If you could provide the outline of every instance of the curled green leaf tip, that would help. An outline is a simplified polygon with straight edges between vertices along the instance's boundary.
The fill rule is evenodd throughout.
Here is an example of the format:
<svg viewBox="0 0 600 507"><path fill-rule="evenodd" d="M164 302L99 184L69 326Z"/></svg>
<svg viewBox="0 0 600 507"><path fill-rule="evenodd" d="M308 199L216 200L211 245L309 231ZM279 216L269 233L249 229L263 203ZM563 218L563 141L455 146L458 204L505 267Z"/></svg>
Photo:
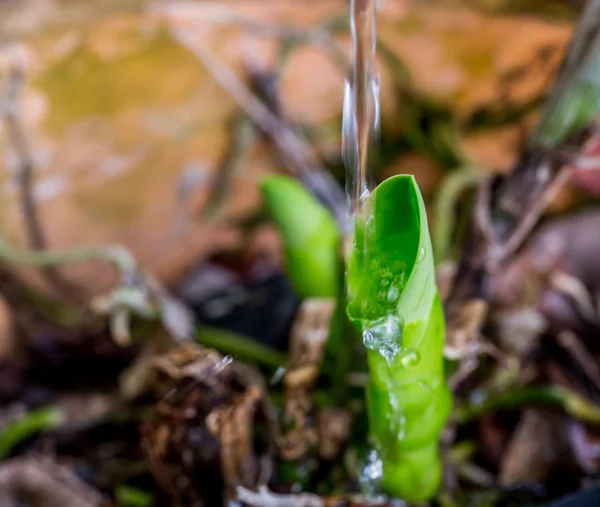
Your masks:
<svg viewBox="0 0 600 507"><path fill-rule="evenodd" d="M433 496L439 488L441 477L441 466L438 449L438 438L451 410L451 396L444 379L443 346L445 330L443 310L436 286L432 251L424 203L416 182L412 176L400 175L387 179L378 186L366 202L364 218L356 220L354 247L347 260L348 316L361 335L366 348L370 377L367 389L367 400L371 435L382 460L383 468L382 488L389 494L411 501L423 501Z"/></svg>
<svg viewBox="0 0 600 507"><path fill-rule="evenodd" d="M288 275L294 289L301 299L309 297L339 297L341 276L339 252L340 234L334 218L326 207L319 203L301 183L289 177L278 175L273 175L264 178L261 183L261 189L266 206L272 218L277 225L283 238Z"/></svg>

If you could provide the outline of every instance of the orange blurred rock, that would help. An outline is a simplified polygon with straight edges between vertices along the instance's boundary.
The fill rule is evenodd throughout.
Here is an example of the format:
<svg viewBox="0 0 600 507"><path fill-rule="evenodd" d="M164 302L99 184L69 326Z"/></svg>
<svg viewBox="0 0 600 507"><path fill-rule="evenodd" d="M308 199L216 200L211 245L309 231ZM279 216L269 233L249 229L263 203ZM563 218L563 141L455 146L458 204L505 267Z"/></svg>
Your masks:
<svg viewBox="0 0 600 507"><path fill-rule="evenodd" d="M233 0L161 3L150 8L142 1L88 3L62 0L28 0L0 12L0 33L21 37L29 58L30 79L22 99L23 119L31 140L37 164L35 190L51 248L60 249L82 244L125 243L146 266L168 281L180 276L191 263L219 248L235 246L241 239L239 232L226 224L229 219L245 215L261 206L255 182L266 172L276 170L272 160L260 147L249 151L242 170L235 174L220 223L212 224L193 216L180 228L187 209L201 210L228 142L228 126L236 106L231 98L189 51L173 40L169 31L180 22L192 27L199 38L241 77L248 60L266 66L275 61L280 45L277 36L262 37L238 23L241 16L258 22L309 28L344 13L346 1L324 0L307 4L288 1ZM529 100L543 91L570 33L571 25L516 16L488 16L456 6L449 8L432 3L400 1L384 3L378 22L381 40L408 64L418 89L445 102L463 117L482 105L494 105L502 92L511 103ZM290 119L339 129L345 71L318 46L305 45L293 52L281 75L282 103ZM471 136L465 143L471 156L480 164L503 169L513 161L517 138L514 126ZM1 227L11 240L23 245L23 227L16 203L14 176L15 154L7 148L1 180ZM394 128L400 123L393 74L382 68L382 112L384 128ZM439 175L421 156L410 156L388 170L414 172L424 187L433 188ZM98 288L109 281L104 271L89 267L71 270L73 275ZM183 202L177 192L183 176L195 170L192 204ZM347 54L347 34L334 37L342 52ZM524 77L507 82L506 75L524 68Z"/></svg>

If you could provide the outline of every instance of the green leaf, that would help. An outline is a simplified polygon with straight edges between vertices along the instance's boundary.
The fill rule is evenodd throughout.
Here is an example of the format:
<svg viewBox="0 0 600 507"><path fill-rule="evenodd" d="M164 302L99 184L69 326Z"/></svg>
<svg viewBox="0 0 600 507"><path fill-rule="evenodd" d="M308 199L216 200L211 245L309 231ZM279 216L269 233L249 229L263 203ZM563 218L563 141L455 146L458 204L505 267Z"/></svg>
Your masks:
<svg viewBox="0 0 600 507"><path fill-rule="evenodd" d="M64 422L64 415L61 409L55 406L49 406L30 411L17 420L8 424L0 433L0 459L6 458L15 446L27 438L37 433L54 428L60 425Z"/></svg>
<svg viewBox="0 0 600 507"><path fill-rule="evenodd" d="M202 345L208 347L213 348L225 354L248 361L254 361L261 364L275 368L284 367L287 363L287 355L268 346L264 345L249 337L229 330L204 325L200 327L196 336L196 341Z"/></svg>
<svg viewBox="0 0 600 507"><path fill-rule="evenodd" d="M116 504L121 507L150 507L153 503L153 496L146 491L125 485L121 485L116 488L115 493Z"/></svg>
<svg viewBox="0 0 600 507"><path fill-rule="evenodd" d="M274 174L263 179L261 187L266 205L271 216L276 223L282 235L285 248L287 273L294 289L301 299L312 297L332 297L339 299L341 288L341 266L339 250L340 234L334 219L329 210L319 203L302 184L291 178Z"/></svg>
<svg viewBox="0 0 600 507"><path fill-rule="evenodd" d="M445 330L442 305L437 292L431 243L427 226L426 211L418 186L412 176L400 175L384 180L367 200L364 219L356 221L354 246L348 260L347 277L349 300L347 311L349 318L362 335L366 347L370 376L367 392L370 432L383 463L383 488L387 493L411 501L421 501L430 498L440 486L441 466L438 451L438 438L451 409L451 396L445 382L442 350Z"/></svg>
<svg viewBox="0 0 600 507"><path fill-rule="evenodd" d="M315 298L333 298L339 303L332 319L326 350L327 350L323 371L333 380L331 390L337 400L344 399L346 387L345 376L352 360L353 344L347 342L347 321L344 314L344 305L340 303L343 295L343 263L340 249L341 235L334 218L327 208L317 201L309 191L299 182L289 177L277 175L263 179L261 186L266 205L283 238L287 274L296 293L300 299Z"/></svg>
<svg viewBox="0 0 600 507"><path fill-rule="evenodd" d="M542 113L540 121L532 135L531 144L549 147L559 147L578 131L592 126L600 110L600 33L597 27L598 12L600 5L599 0L591 0L587 5L579 20L569 51L562 65L561 72L551 94L547 105Z"/></svg>

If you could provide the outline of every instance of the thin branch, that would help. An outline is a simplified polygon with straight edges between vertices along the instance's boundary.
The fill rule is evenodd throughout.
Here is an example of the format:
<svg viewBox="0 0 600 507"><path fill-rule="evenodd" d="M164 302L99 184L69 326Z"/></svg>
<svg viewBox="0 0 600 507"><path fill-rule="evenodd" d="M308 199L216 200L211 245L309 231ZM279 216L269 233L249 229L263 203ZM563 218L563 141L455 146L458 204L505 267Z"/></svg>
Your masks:
<svg viewBox="0 0 600 507"><path fill-rule="evenodd" d="M47 246L47 241L40 220L33 191L33 177L36 169L31 147L23 126L18 107L19 95L23 87L25 78L25 64L24 57L18 46L9 46L9 53L12 64L6 78L6 90L0 105L0 118L4 121L9 139L18 157L16 178L19 189L21 208L30 247L36 250L44 250ZM82 289L73 283L66 280L49 264L43 267L41 271L47 282L61 293L79 301Z"/></svg>
<svg viewBox="0 0 600 507"><path fill-rule="evenodd" d="M333 37L333 33L348 30L348 12L341 13L312 28L304 29L296 26L271 23L267 23L240 15L229 8L225 8L220 11L213 10L200 13L196 10L196 4L192 2L178 2L177 4L169 6L158 5L153 8L159 12L166 8L170 16L177 16L178 11L188 19L195 14L201 14L201 21L210 23L214 25L239 27L258 37L275 38L280 39L285 47L289 48L301 44L309 44L322 47L330 56L333 61L346 73L350 70L350 63L347 56Z"/></svg>
<svg viewBox="0 0 600 507"><path fill-rule="evenodd" d="M196 341L200 344L206 347L213 348L225 354L247 361L251 361L274 368L284 368L287 363L287 355L277 350L271 348L256 341L251 338L223 329L205 326L201 326L196 336Z"/></svg>
<svg viewBox="0 0 600 507"><path fill-rule="evenodd" d="M590 0L586 11L594 14L586 19L585 13L580 21L569 52L563 62L563 69L540 120L512 172L489 183L490 196L476 208L454 286L448 301L447 310L451 320L463 304L474 297L487 297L486 278L506 264L522 245L536 225L547 206L569 179L572 165L580 158L579 153L590 136L596 135L596 118L600 110L600 9L600 0ZM483 236L491 237L493 242L486 244L477 240ZM477 219L483 213L489 217L483 221ZM485 227L491 227L493 234L485 231ZM589 158L582 157L583 161L590 162Z"/></svg>
<svg viewBox="0 0 600 507"><path fill-rule="evenodd" d="M561 386L536 386L534 387L526 387L497 396L488 398L480 403L468 403L457 407L454 413L454 420L461 425L485 414L502 410L513 410L525 405L546 405L557 406L576 419L589 424L600 425L600 407L572 390Z"/></svg>
<svg viewBox="0 0 600 507"><path fill-rule="evenodd" d="M573 333L569 331L564 331L558 335L557 340L558 344L563 348L582 369L585 374L589 379L596 389L600 390L600 368L592 355L583 342Z"/></svg>
<svg viewBox="0 0 600 507"><path fill-rule="evenodd" d="M239 79L237 75L218 58L191 30L177 27L172 29L173 37L197 57L216 79L230 94L238 104L252 119L258 127L270 137L275 145L285 156L283 157L286 169L305 184L319 199L331 209L343 230L346 230L347 220L345 209L345 197L341 189L331 184L331 175L320 169L321 163L308 142L303 139L280 119ZM335 188L335 194L331 191Z"/></svg>
<svg viewBox="0 0 600 507"><path fill-rule="evenodd" d="M76 248L60 252L20 250L0 238L0 260L18 265L42 267L64 265L100 260L110 262L120 271L121 282L108 294L94 298L91 305L93 311L108 316L111 330L115 331L115 339L121 343L127 343L130 337L128 328L123 325L128 323L128 317L123 313L133 313L148 319L159 317L165 329L178 341L186 341L192 339L194 323L194 319L190 311L180 302L172 297L151 274L141 271L138 266L136 260L128 250L118 245Z"/></svg>
<svg viewBox="0 0 600 507"><path fill-rule="evenodd" d="M233 130L227 150L220 163L216 175L216 179L212 186L209 199L203 211L203 216L214 219L218 214L221 209L229 190L232 176L240 169L245 159L244 155L246 154L254 138L255 130L253 124L246 115L236 115L231 123Z"/></svg>
<svg viewBox="0 0 600 507"><path fill-rule="evenodd" d="M526 208L522 219L515 228L513 232L506 242L502 250L501 258L495 260L498 262L503 262L514 254L524 242L534 228L543 212L557 195L567 182L571 174L570 168L565 166L561 168L557 175L553 178L551 183L544 189L536 200L530 203L528 208Z"/></svg>
<svg viewBox="0 0 600 507"><path fill-rule="evenodd" d="M24 497L27 504L36 507L98 507L106 505L106 500L95 490L80 480L72 470L44 456L39 455L11 460L0 465L0 491L18 499L21 506Z"/></svg>

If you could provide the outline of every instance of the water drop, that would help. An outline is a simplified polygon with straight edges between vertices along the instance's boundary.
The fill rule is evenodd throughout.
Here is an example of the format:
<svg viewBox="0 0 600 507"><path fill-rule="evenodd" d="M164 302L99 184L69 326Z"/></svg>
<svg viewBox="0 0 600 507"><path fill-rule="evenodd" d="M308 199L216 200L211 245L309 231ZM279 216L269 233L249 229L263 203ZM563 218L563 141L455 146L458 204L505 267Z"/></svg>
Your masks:
<svg viewBox="0 0 600 507"><path fill-rule="evenodd" d="M418 254L417 261L419 263L423 261L425 259L426 253L425 247L420 247Z"/></svg>
<svg viewBox="0 0 600 507"><path fill-rule="evenodd" d="M400 350L400 347L392 343L386 343L379 348L379 354L385 359L389 366L393 361Z"/></svg>
<svg viewBox="0 0 600 507"><path fill-rule="evenodd" d="M402 332L403 324L402 319L395 315L390 313L382 318L367 323L363 323L364 329L362 337L364 346L369 349L378 351L384 357L389 364L401 350Z"/></svg>
<svg viewBox="0 0 600 507"><path fill-rule="evenodd" d="M378 492L383 475L383 465L378 453L374 450L370 450L364 459L359 465L359 481L363 495L368 498L373 497Z"/></svg>
<svg viewBox="0 0 600 507"><path fill-rule="evenodd" d="M391 303L395 302L399 299L400 295L400 293L397 287L395 286L391 286L387 294L387 299L389 303Z"/></svg>

